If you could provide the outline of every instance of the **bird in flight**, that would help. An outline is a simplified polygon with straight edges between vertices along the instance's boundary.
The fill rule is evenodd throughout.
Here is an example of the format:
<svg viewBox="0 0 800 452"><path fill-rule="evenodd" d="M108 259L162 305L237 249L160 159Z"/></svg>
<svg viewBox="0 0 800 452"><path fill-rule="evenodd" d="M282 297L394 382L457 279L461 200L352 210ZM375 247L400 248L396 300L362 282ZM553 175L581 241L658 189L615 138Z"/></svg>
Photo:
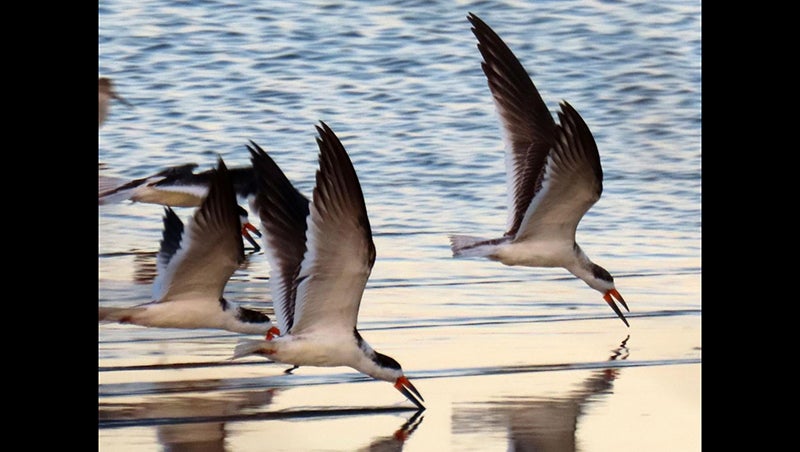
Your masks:
<svg viewBox="0 0 800 452"><path fill-rule="evenodd" d="M627 304L615 287L614 279L608 271L592 261L575 240L577 226L587 211L599 200L602 193L603 172L596 143L586 123L574 108L565 101L560 102L559 123L555 122L528 73L503 40L480 18L470 12L468 17L483 60L482 65L502 126L506 152L505 160L509 187L509 206L506 232L502 237L491 239L462 235L450 235L451 250L454 257L482 257L511 266L546 267L562 267L602 294L604 300L628 327L628 322L616 302L629 311Z"/></svg>
<svg viewBox="0 0 800 452"><path fill-rule="evenodd" d="M399 363L394 359L373 349L357 330L358 313L364 289L376 258L376 252L361 186L349 156L339 139L325 123L316 126L318 134L319 164L311 202L296 189L273 160L254 142L250 147L251 159L259 187L250 209L260 217L265 251L270 265L270 289L280 336L269 335L263 340L243 340L236 346L233 359L249 355L262 355L274 361L299 366L348 366L375 379L388 381L419 409L424 409L422 396L405 375Z"/></svg>
<svg viewBox="0 0 800 452"><path fill-rule="evenodd" d="M149 327L194 329L201 328L213 328L248 334L274 334L279 332L266 314L223 298L223 291L228 281L244 260L244 248L242 239L239 208L229 173L223 161L219 159L217 168L211 172L207 195L186 226L169 206L164 209L162 238L156 260L156 277L153 284L152 301L132 307L99 307L99 321L132 324Z"/></svg>

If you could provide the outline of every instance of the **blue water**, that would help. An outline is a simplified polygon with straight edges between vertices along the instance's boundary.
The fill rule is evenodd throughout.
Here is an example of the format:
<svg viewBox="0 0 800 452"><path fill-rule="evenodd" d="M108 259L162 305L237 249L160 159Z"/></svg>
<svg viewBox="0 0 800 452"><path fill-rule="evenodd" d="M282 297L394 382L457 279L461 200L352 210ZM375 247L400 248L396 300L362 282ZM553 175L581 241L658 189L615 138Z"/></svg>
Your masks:
<svg viewBox="0 0 800 452"><path fill-rule="evenodd" d="M630 450L699 450L699 393L693 385L681 394L693 401L686 407L659 400L653 412L632 411L625 402L659 390L648 385L662 376L688 368L699 385L700 350L701 144L701 10L699 1L571 1L203 2L100 1L97 64L134 108L115 103L99 134L100 177L137 178L176 164L194 162L208 170L220 155L229 167L249 164L248 140L263 146L300 190L310 195L317 163L314 125L324 120L342 140L360 178L377 248L377 260L362 303L359 327L374 347L399 359L429 403L405 444L406 450L507 450L513 429L490 421L481 435L467 426L478 414L510 416L526 405L541 418L542 401L584 400L589 382L605 378L600 403L572 412L573 444ZM405 406L400 395L384 383L368 381L345 369L304 370L285 376L281 368L258 361L226 362L238 337L213 331L177 331L106 325L99 327L99 445L104 450L168 449L172 441L157 425L200 426L228 450L257 450L261 434L272 440L272 450L350 450L394 434L414 412L391 411ZM598 142L604 173L604 195L582 220L576 239L593 260L610 271L631 309L628 330L595 292L563 270L513 268L486 261L452 259L446 237L452 232L491 237L502 235L506 220L506 180L499 126L466 13L476 13L502 37L525 66L552 111L563 98L581 113ZM99 207L99 304L129 306L149 299L163 209L158 206L125 203ZM612 414L634 423L644 415L652 421L685 410L698 416L677 439L665 429L634 433L636 439L620 443L593 432ZM266 256L254 252L228 285L226 297L269 306ZM181 413L142 414L147 411L182 406L174 395L192 398ZM348 433L348 437L313 443L317 431ZM296 431L307 442L275 439ZM218 424L206 425L193 418L192 409ZM343 399L314 388L329 388L348 395ZM520 437L537 444L537 428ZM481 381L478 392L457 389ZM671 441L654 448L649 442L662 437ZM205 406L220 408L211 415L199 412ZM610 358L624 348L625 361ZM571 450L568 441L552 450ZM291 420L301 417L307 430Z"/></svg>

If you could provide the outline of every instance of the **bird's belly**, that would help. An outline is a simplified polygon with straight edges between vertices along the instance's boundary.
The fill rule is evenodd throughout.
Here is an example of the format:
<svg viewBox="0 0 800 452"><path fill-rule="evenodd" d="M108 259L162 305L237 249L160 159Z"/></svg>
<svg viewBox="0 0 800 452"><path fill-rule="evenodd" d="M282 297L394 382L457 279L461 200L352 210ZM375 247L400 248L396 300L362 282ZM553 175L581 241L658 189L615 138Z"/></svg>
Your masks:
<svg viewBox="0 0 800 452"><path fill-rule="evenodd" d="M178 191L162 190L146 187L137 189L129 199L136 202L158 204L174 207L193 207L198 206L203 199L194 194Z"/></svg>
<svg viewBox="0 0 800 452"><path fill-rule="evenodd" d="M565 259L571 251L571 247L558 243L534 242L536 243L512 243L499 249L495 259L506 265L513 266L545 267L563 267Z"/></svg>
<svg viewBox="0 0 800 452"><path fill-rule="evenodd" d="M349 365L350 359L347 349L339 345L335 345L338 341L315 338L295 338L282 344L277 349L277 353L270 358L284 363L302 366L308 366L331 367Z"/></svg>
<svg viewBox="0 0 800 452"><path fill-rule="evenodd" d="M169 328L220 328L222 324L221 317L222 311L212 303L203 303L191 301L184 302L180 301L170 301L172 302L156 303L150 305L142 312L134 315L133 323L156 327ZM211 310L207 307L216 308Z"/></svg>

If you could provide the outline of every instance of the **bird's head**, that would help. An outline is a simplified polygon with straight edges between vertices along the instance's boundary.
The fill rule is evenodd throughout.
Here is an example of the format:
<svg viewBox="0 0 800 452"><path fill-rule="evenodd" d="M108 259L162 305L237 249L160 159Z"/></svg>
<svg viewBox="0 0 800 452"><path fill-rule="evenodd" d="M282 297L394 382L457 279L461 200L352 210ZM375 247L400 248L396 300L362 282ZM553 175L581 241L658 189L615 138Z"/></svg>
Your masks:
<svg viewBox="0 0 800 452"><path fill-rule="evenodd" d="M594 278L590 282L590 286L603 294L603 298L625 324L629 326L628 322L620 309L615 302L619 302L629 313L629 309L624 299L615 287L613 278L608 271L596 264L592 264L592 274Z"/></svg>
<svg viewBox="0 0 800 452"><path fill-rule="evenodd" d="M368 373L374 378L386 381L393 383L394 387L404 395L407 399L413 403L420 409L425 409L423 404L424 400L420 393L404 374L400 365L397 361L390 357L381 353L375 352L375 356L372 360L376 365L376 369Z"/></svg>
<svg viewBox="0 0 800 452"><path fill-rule="evenodd" d="M253 247L255 253L261 250L261 248L258 243L250 234L251 232L258 237L262 237L262 233L251 223L249 221L249 217L247 211L242 207L237 205L237 209L239 213L240 217L240 222L242 226L242 235Z"/></svg>

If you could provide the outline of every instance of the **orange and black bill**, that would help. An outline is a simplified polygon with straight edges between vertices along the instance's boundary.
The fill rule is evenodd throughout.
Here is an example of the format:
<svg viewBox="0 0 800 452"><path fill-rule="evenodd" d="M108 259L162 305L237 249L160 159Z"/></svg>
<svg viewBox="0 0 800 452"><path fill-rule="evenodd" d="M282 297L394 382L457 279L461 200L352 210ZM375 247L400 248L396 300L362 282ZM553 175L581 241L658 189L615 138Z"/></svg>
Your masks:
<svg viewBox="0 0 800 452"><path fill-rule="evenodd" d="M629 324L625 317L615 302L615 298L629 313L629 309L626 303L622 297L616 289L612 289L605 293L603 298L625 324L625 325L629 327Z"/></svg>
<svg viewBox="0 0 800 452"><path fill-rule="evenodd" d="M260 251L261 247L259 246L257 241L248 233L251 232L258 237L262 237L262 233L254 226L248 222L243 224L242 229L242 234L245 238L253 247L256 252Z"/></svg>
<svg viewBox="0 0 800 452"><path fill-rule="evenodd" d="M394 387L402 393L407 399L411 401L421 410L426 409L422 403L424 400L422 396L409 380L405 376L404 375L396 380Z"/></svg>

